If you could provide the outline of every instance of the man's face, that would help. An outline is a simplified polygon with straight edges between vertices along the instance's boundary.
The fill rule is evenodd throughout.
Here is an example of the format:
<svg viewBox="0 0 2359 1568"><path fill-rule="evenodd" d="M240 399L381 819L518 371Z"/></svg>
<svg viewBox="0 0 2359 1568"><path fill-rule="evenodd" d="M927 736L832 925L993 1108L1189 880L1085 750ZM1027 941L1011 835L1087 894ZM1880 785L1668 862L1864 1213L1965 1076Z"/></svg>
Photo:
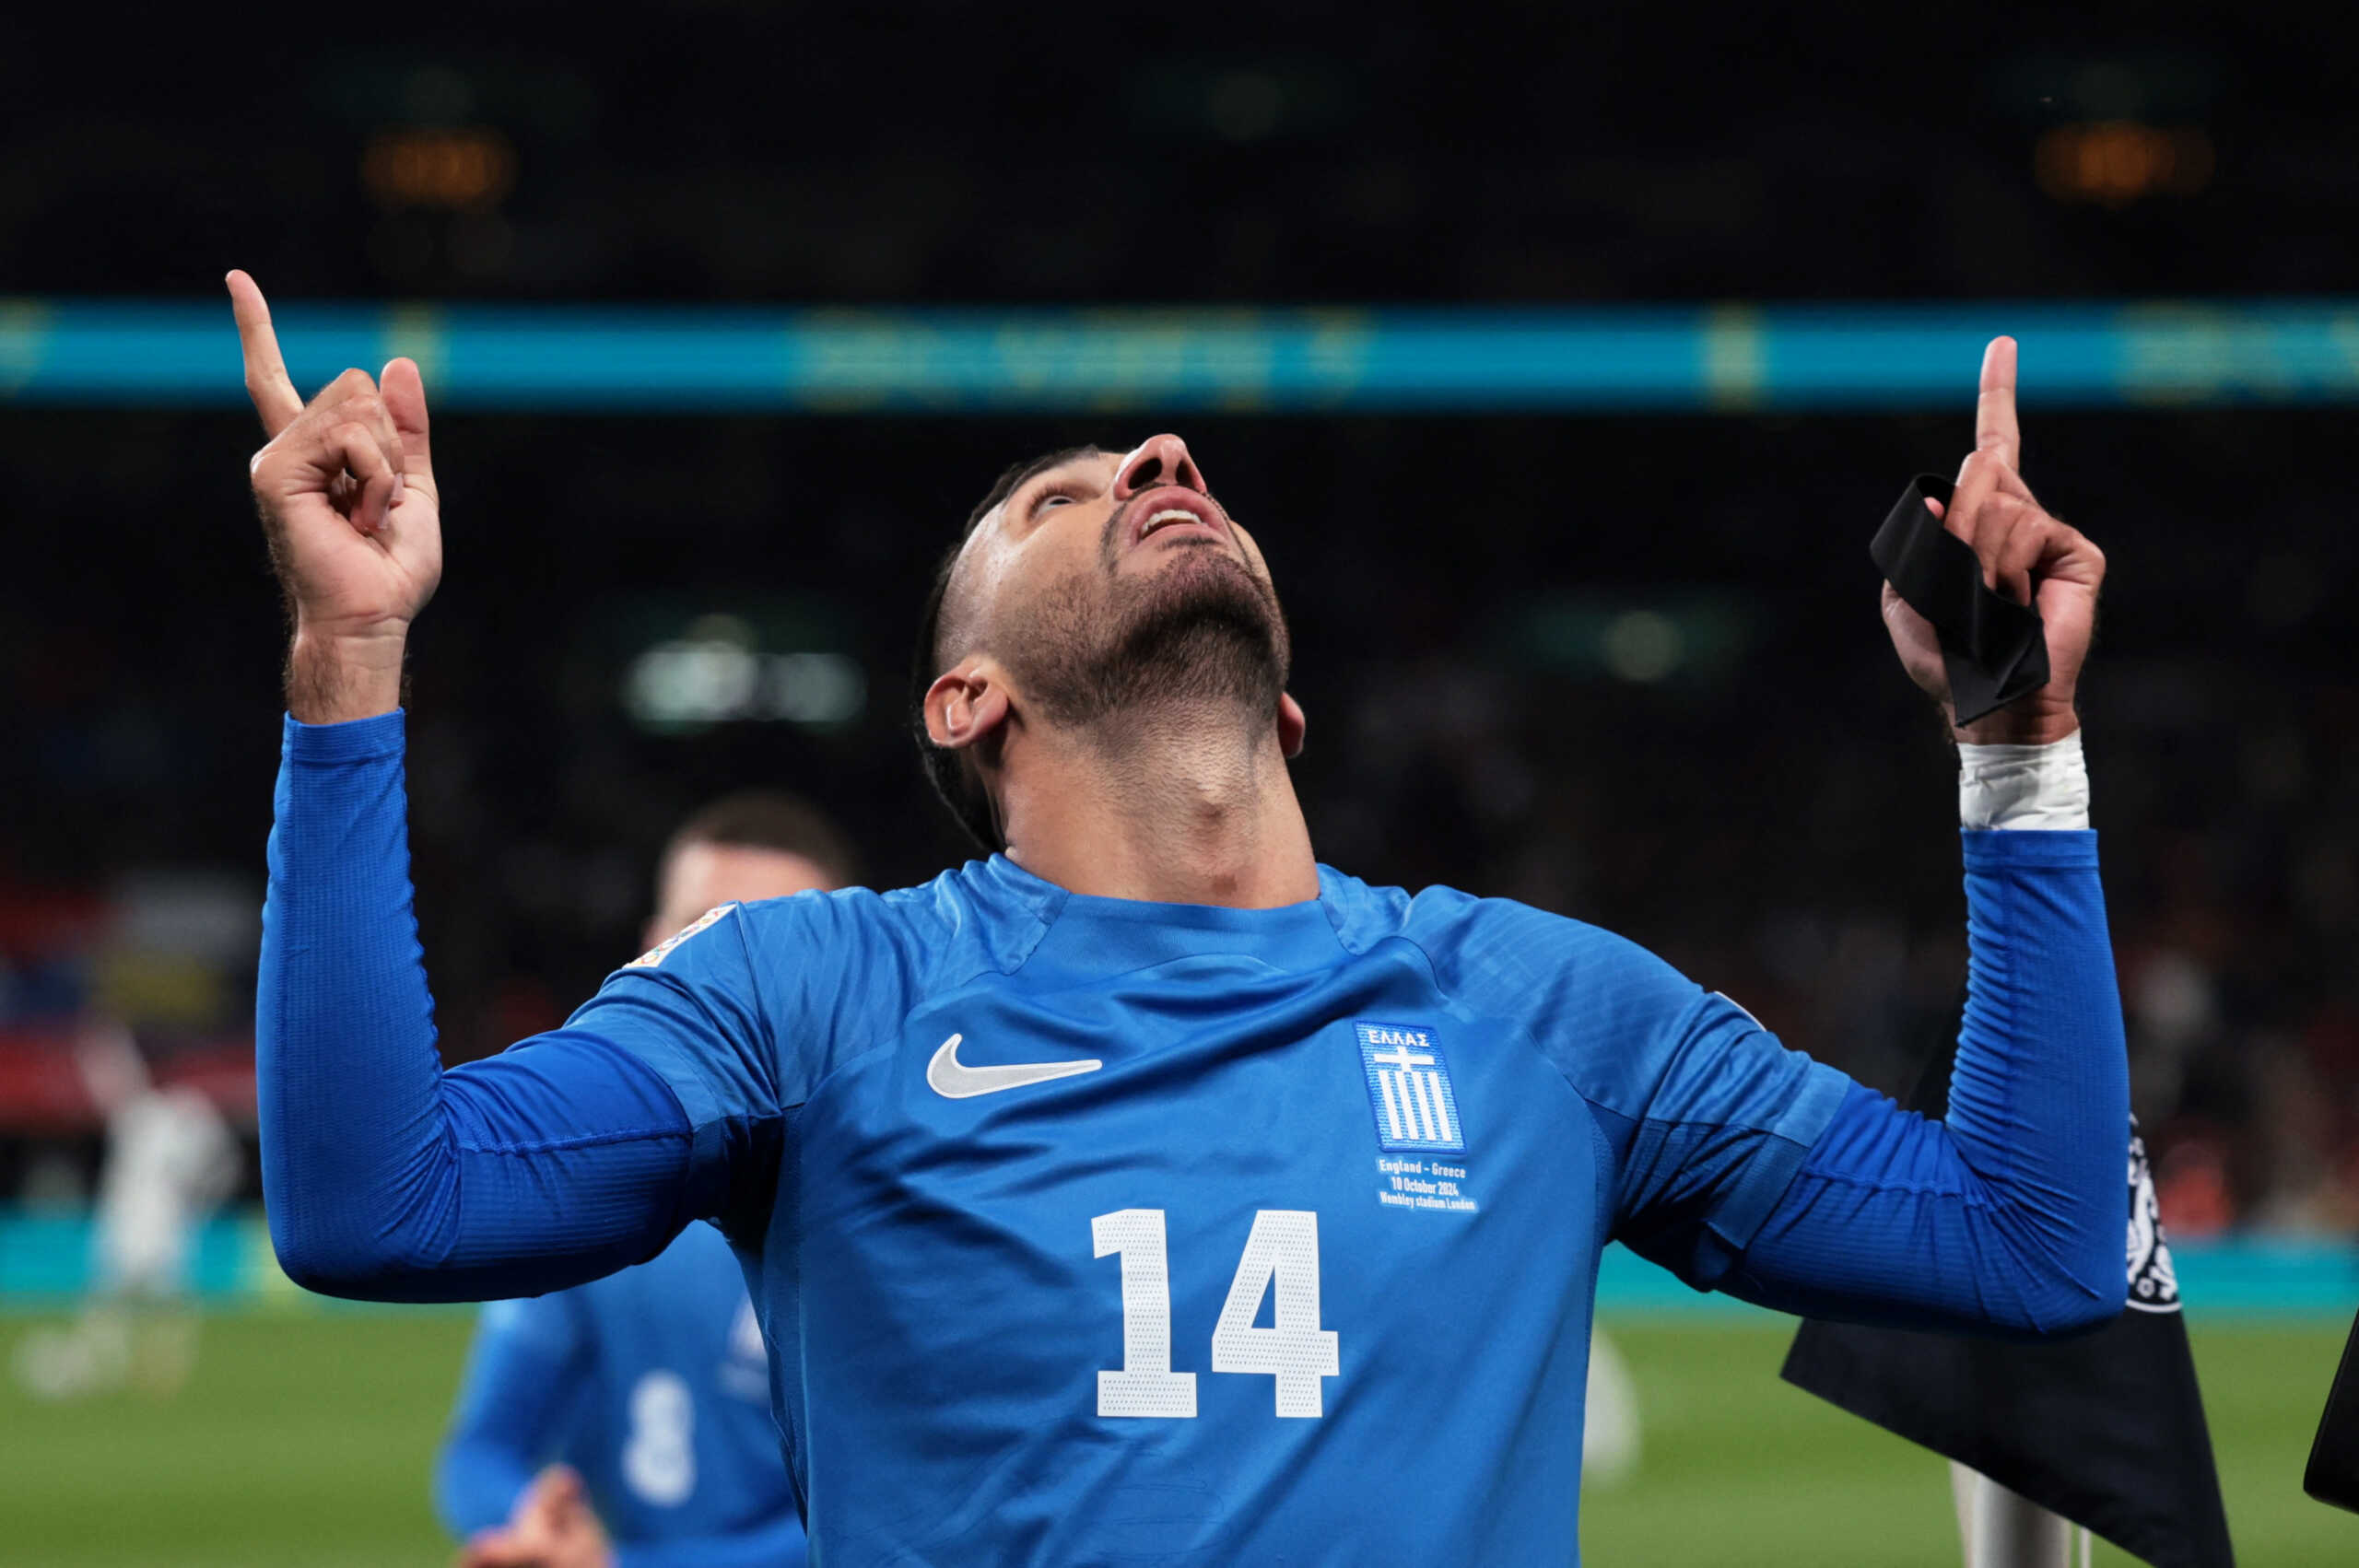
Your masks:
<svg viewBox="0 0 2359 1568"><path fill-rule="evenodd" d="M651 948L687 926L705 912L722 904L786 896L812 889L831 889L835 883L819 866L800 855L755 847L692 841L674 850L663 868L655 913L650 919L645 946Z"/></svg>
<svg viewBox="0 0 2359 1568"><path fill-rule="evenodd" d="M945 662L982 652L1002 663L1017 701L1029 702L1052 721L1075 727L1170 701L1227 700L1274 712L1286 678L1291 647L1265 562L1252 538L1214 500L1183 442L1165 434L1123 455L1087 452L1027 478L974 531L955 568L945 627Z"/></svg>

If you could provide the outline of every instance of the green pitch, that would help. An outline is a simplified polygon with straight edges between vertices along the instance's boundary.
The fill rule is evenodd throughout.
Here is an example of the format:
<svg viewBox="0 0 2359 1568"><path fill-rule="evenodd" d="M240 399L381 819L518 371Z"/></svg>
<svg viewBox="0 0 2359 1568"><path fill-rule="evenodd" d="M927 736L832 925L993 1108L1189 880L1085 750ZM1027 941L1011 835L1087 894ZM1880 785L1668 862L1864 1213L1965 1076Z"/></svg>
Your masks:
<svg viewBox="0 0 2359 1568"><path fill-rule="evenodd" d="M1960 1562L1945 1462L1777 1379L1791 1335L1790 1321L1763 1318L1664 1328L1609 1317L1606 1324L1639 1387L1644 1454L1635 1480L1617 1492L1591 1492L1584 1502L1584 1553L1595 1568L1687 1568L1712 1563L1760 1568L1870 1564L1882 1568L1958 1568ZM2282 1324L2197 1327L2192 1337L2240 1568L2295 1568L2359 1560L2359 1517L2318 1505L2300 1492L2299 1477L2348 1327L2302 1318ZM2123 1568L2136 1560L2100 1542L2093 1561Z"/></svg>
<svg viewBox="0 0 2359 1568"><path fill-rule="evenodd" d="M470 1321L464 1313L421 1311L258 1311L208 1319L194 1380L169 1401L128 1393L60 1406L33 1402L0 1381L0 1554L11 1563L121 1568L423 1568L449 1558L426 1501L428 1463L457 1374ZM1954 1568L1958 1560L1942 1463L1776 1381L1788 1329L1753 1318L1648 1324L1618 1318L1608 1323L1641 1390L1645 1457L1634 1481L1587 1500L1586 1552L1597 1568L1865 1564ZM2341 1326L2304 1322L2199 1328L2196 1342L2242 1564L2253 1568L2359 1560L2359 1518L2320 1507L2299 1494L2298 1471L2343 1338ZM37 1323L19 1316L0 1321L0 1350ZM2100 1548L2097 1562L2126 1564L2124 1555Z"/></svg>

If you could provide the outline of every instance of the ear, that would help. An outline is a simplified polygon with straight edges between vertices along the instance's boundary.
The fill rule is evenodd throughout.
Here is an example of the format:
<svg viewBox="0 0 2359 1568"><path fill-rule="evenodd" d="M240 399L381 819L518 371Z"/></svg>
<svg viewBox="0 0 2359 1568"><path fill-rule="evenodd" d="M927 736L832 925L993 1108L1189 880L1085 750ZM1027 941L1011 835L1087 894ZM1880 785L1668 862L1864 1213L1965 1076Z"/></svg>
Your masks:
<svg viewBox="0 0 2359 1568"><path fill-rule="evenodd" d="M996 670L987 659L971 659L940 675L926 692L923 707L928 736L935 745L953 750L966 749L989 737L1005 724L1010 708L1007 691Z"/></svg>
<svg viewBox="0 0 2359 1568"><path fill-rule="evenodd" d="M1281 694L1277 711L1278 732L1283 755L1290 760L1299 755L1304 746L1307 729L1307 717L1301 707L1290 694Z"/></svg>

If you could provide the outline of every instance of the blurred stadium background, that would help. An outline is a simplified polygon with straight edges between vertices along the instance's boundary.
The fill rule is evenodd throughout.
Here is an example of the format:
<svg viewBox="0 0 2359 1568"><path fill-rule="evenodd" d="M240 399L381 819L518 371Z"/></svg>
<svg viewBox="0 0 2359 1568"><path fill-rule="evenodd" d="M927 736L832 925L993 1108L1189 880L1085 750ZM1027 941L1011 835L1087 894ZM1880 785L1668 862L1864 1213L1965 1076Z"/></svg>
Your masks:
<svg viewBox="0 0 2359 1568"><path fill-rule="evenodd" d="M1286 18L899 3L843 11L711 2L615 18L522 4L233 40L210 18L147 18L128 40L69 12L0 20L0 1342L51 1328L85 1286L102 1128L71 1047L106 1023L130 1027L159 1077L208 1096L247 1140L240 1188L191 1261L206 1317L197 1370L182 1390L48 1403L0 1387L0 1558L69 1564L438 1562L424 1480L469 1322L464 1312L325 1307L277 1280L260 1237L252 1153L251 978L276 741L279 624L238 459L255 445L218 275L242 264L273 294L299 380L409 351L425 363L449 499L450 575L417 643L411 784L420 915L452 1060L552 1024L633 948L655 847L682 812L727 786L783 781L839 816L884 884L923 878L965 853L911 766L900 695L925 568L1001 464L1072 439L1122 443L1174 421L1269 551L1294 619L1311 743L1298 771L1322 857L1372 878L1502 892L1622 930L1749 1005L1790 1041L1899 1092L1953 1011L1963 953L1942 742L1885 649L1864 541L1907 478L1963 451L1979 337L2022 334L2028 475L2115 563L2087 720L2135 1074L2244 1562L2345 1561L2359 1526L2301 1497L2297 1473L2359 1285L2359 689L2347 647L2359 580L2344 457L2359 388L2359 124L2336 84L2359 23L2224 37L2194 20L1906 13L1802 21L1733 7L1303 8ZM1605 1292L1648 1423L1637 1474L1590 1500L1587 1548L1599 1563L1955 1562L1940 1463L1776 1382L1786 1330L1759 1313L1700 1306L1631 1270Z"/></svg>

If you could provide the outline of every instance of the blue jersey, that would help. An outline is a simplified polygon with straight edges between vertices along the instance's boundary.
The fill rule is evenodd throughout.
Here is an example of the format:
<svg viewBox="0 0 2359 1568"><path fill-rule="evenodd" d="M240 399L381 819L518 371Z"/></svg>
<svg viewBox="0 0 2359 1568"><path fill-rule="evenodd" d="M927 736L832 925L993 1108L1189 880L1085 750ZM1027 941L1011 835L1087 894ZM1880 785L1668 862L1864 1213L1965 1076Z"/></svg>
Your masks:
<svg viewBox="0 0 2359 1568"><path fill-rule="evenodd" d="M802 1556L801 1521L772 1418L765 1347L736 1258L717 1231L696 1223L653 1260L587 1284L541 1297L493 1302L483 1311L451 1433L437 1465L437 1503L446 1526L461 1539L506 1522L519 1495L544 1464L560 1460L580 1471L625 1567L660 1561L791 1564Z"/></svg>
<svg viewBox="0 0 2359 1568"><path fill-rule="evenodd" d="M1972 976L1946 1120L1931 1123L1780 1047L1740 1009L1628 943L1581 923L1440 888L1412 895L1322 870L1316 901L1255 911L1076 896L996 857L917 888L725 907L616 975L559 1031L445 1072L406 886L400 715L287 731L258 982L257 1059L264 1193L280 1262L310 1288L397 1301L519 1295L580 1282L655 1256L694 1215L721 1223L754 1287L791 1473L821 1564L1417 1563L1441 1568L1574 1562L1585 1353L1598 1255L1612 1235L1698 1285L1823 1316L2036 1336L2090 1328L2120 1311L2127 1076L2093 833L1980 830L1963 835Z"/></svg>
<svg viewBox="0 0 2359 1568"><path fill-rule="evenodd" d="M1700 1286L1714 1281L1744 1246L1846 1093L1841 1076L1777 1045L1747 1014L1621 939L1520 906L1438 890L1414 898L1326 871L1317 902L1257 911L1075 897L997 857L907 893L817 895L723 909L617 977L569 1024L639 1051L676 1090L727 1192L718 1212L757 1281L792 1457L821 1549L851 1562L1303 1562L1340 1538L1379 1542L1402 1562L1564 1562L1574 1536L1590 1298L1601 1247L1615 1230Z"/></svg>

